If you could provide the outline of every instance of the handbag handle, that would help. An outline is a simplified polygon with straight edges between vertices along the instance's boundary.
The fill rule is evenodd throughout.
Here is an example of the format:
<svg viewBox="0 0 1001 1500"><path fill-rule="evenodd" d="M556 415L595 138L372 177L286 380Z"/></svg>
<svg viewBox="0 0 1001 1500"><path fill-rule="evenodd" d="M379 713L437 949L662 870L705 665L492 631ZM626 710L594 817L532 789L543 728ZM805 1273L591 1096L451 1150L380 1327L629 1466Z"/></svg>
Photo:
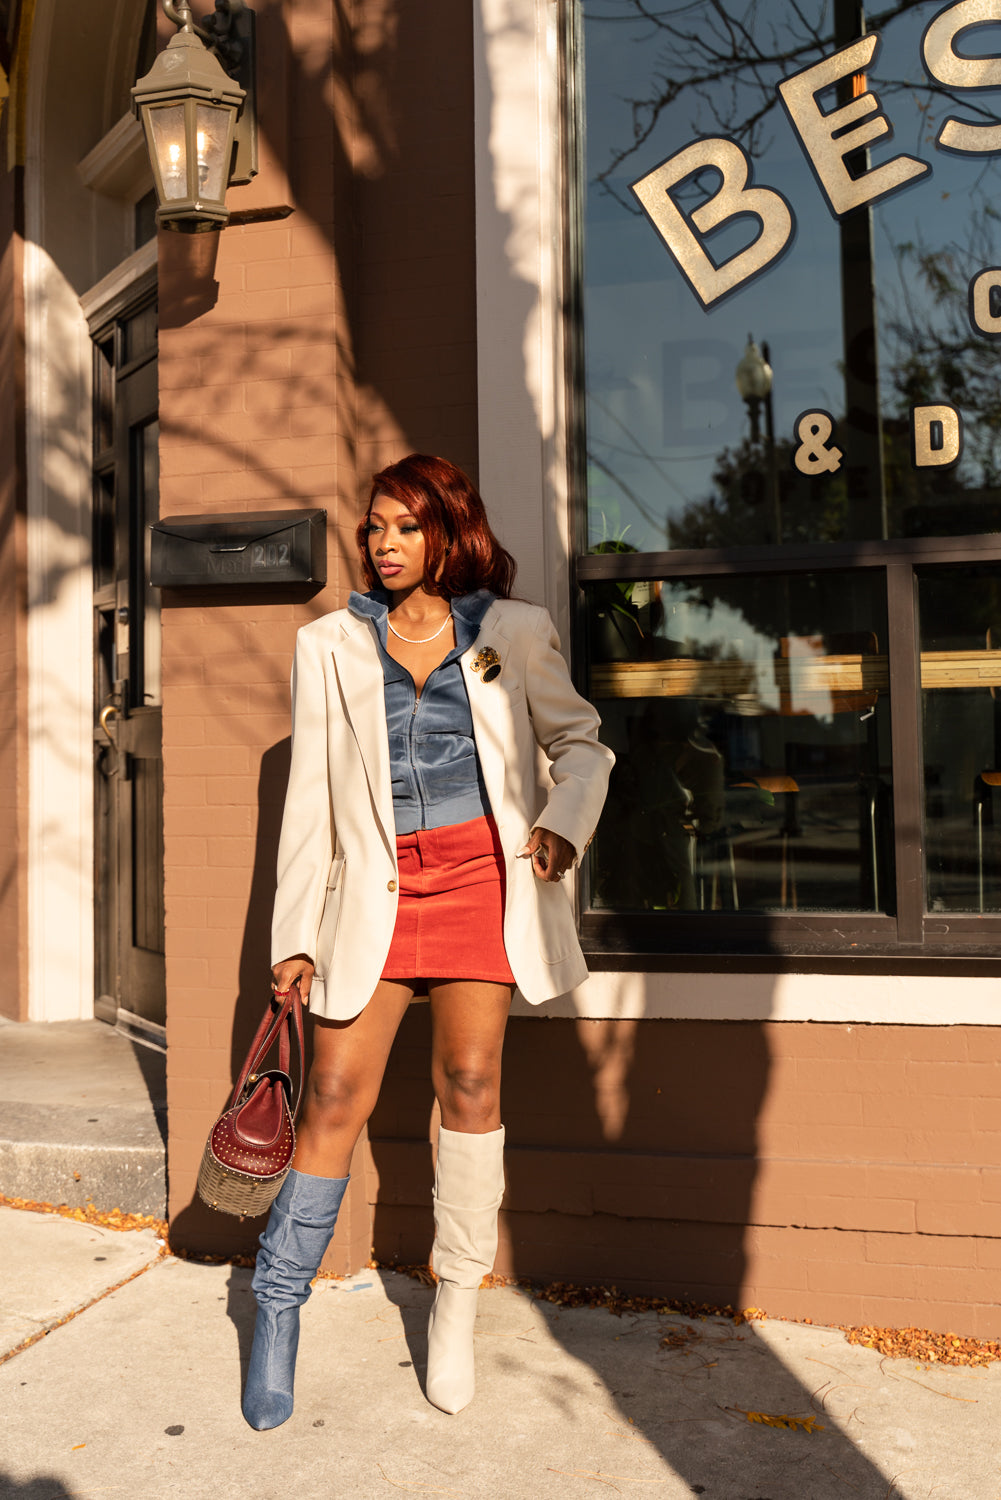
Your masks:
<svg viewBox="0 0 1001 1500"><path fill-rule="evenodd" d="M231 1097L228 1108L235 1107L251 1074L256 1072L277 1038L279 1047L279 1069L291 1076L291 1053L290 1038L294 1034L298 1053L298 1086L291 1112L293 1123L297 1117L303 1091L305 1072L303 1015L299 984L296 980L282 999L276 1012L277 995L272 998L259 1025Z"/></svg>

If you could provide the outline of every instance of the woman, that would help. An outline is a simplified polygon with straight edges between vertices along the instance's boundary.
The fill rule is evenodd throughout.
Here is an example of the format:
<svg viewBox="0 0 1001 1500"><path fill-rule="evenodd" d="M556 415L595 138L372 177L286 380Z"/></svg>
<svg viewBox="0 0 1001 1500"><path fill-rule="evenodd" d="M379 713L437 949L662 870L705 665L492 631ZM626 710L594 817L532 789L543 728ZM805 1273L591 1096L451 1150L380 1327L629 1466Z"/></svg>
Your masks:
<svg viewBox="0 0 1001 1500"><path fill-rule="evenodd" d="M243 1410L253 1428L272 1428L291 1416L300 1309L334 1229L354 1146L375 1105L394 1035L414 993L429 994L433 1033L432 1078L441 1113L434 1192L436 1294L429 1325L427 1399L446 1412L459 1412L473 1397L473 1331L477 1290L497 1251L497 1215L504 1187L499 1096L502 1042L514 984L534 1004L565 992L587 977L569 901L559 882L588 844L603 805L612 755L597 739L598 716L573 689L547 612L509 598L516 564L491 533L479 495L462 472L443 459L413 454L374 476L369 509L356 534L369 593L299 630L293 672L292 761L279 850L273 933L273 986L280 995L296 982L318 1018L293 1168L273 1206L253 1277L258 1313ZM547 785L538 784L537 747L550 761Z"/></svg>

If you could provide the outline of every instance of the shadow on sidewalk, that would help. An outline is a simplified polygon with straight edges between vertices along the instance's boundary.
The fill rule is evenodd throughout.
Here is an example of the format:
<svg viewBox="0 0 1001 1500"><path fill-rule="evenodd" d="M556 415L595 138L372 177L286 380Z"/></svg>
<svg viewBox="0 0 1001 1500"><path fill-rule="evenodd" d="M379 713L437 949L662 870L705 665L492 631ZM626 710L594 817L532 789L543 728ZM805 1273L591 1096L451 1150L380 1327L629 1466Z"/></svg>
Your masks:
<svg viewBox="0 0 1001 1500"><path fill-rule="evenodd" d="M73 1492L66 1488L60 1480L53 1476L36 1476L23 1483L12 1479L0 1470L0 1496L5 1500L78 1500Z"/></svg>
<svg viewBox="0 0 1001 1500"><path fill-rule="evenodd" d="M558 1424L566 1403L592 1402L602 1386L602 1413L654 1447L693 1493L725 1494L728 1500L772 1500L856 1493L883 1500L891 1481L812 1399L831 1371L819 1368L815 1385L804 1385L751 1326L712 1316L701 1322L629 1311L629 1296L669 1298L718 1308L747 1306L747 1288L761 1280L769 1226L757 1222L753 1199L758 1153L758 1125L772 1067L767 1022L595 1022L514 1019L504 1054L503 1113L507 1131L507 1186L498 1269L545 1284L619 1288L626 1308L621 1316L538 1301L550 1336L580 1368L579 1379L564 1371L538 1391L538 1420ZM381 1193L375 1212L374 1252L381 1263L426 1264L431 1251L430 1154L425 1146L431 1099L429 1009L414 1006L400 1029L369 1136ZM423 1387L430 1292L389 1277L386 1291L400 1309L410 1360ZM814 1419L824 1432L780 1431L747 1421L744 1412ZM534 1340L512 1341L502 1364L531 1381ZM740 1454L741 1488L720 1488L721 1472L732 1477L734 1454ZM663 1038L644 1042L643 1026L663 1028ZM480 1327L490 1301L482 1295Z"/></svg>

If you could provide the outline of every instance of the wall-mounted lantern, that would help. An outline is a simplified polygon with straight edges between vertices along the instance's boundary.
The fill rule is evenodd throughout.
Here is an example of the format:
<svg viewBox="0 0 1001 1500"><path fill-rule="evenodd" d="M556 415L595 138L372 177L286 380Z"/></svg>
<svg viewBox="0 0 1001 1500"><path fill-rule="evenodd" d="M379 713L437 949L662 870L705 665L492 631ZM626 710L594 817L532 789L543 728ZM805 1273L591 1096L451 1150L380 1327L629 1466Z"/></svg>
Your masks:
<svg viewBox="0 0 1001 1500"><path fill-rule="evenodd" d="M231 180L248 180L256 170L254 141L249 141L249 164L239 176L234 171L234 138L238 118L244 110L247 92L205 45L206 40L222 52L234 72L252 73L252 15L236 0L220 0L216 10L224 12L222 24L210 31L194 24L189 3L164 0L163 10L180 28L148 72L132 89L133 107L143 126L151 159L158 202L157 221L159 227L192 233L222 228L228 220L225 193ZM243 41L238 33L237 20L243 20ZM246 121L253 133L253 117Z"/></svg>

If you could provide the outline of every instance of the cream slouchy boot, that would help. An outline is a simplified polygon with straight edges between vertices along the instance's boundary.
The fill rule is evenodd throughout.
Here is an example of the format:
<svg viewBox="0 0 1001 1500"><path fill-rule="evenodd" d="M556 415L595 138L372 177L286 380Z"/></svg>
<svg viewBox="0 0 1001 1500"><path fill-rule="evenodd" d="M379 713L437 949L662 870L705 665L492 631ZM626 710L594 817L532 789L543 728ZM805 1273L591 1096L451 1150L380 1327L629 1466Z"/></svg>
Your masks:
<svg viewBox="0 0 1001 1500"><path fill-rule="evenodd" d="M492 1270L498 1244L497 1217L504 1190L503 1156L504 1128L484 1134L460 1133L441 1127L439 1134L434 1193L435 1242L431 1260L438 1282L429 1322L426 1394L429 1401L446 1413L456 1414L471 1402L475 1390L473 1340L478 1288L484 1276Z"/></svg>

